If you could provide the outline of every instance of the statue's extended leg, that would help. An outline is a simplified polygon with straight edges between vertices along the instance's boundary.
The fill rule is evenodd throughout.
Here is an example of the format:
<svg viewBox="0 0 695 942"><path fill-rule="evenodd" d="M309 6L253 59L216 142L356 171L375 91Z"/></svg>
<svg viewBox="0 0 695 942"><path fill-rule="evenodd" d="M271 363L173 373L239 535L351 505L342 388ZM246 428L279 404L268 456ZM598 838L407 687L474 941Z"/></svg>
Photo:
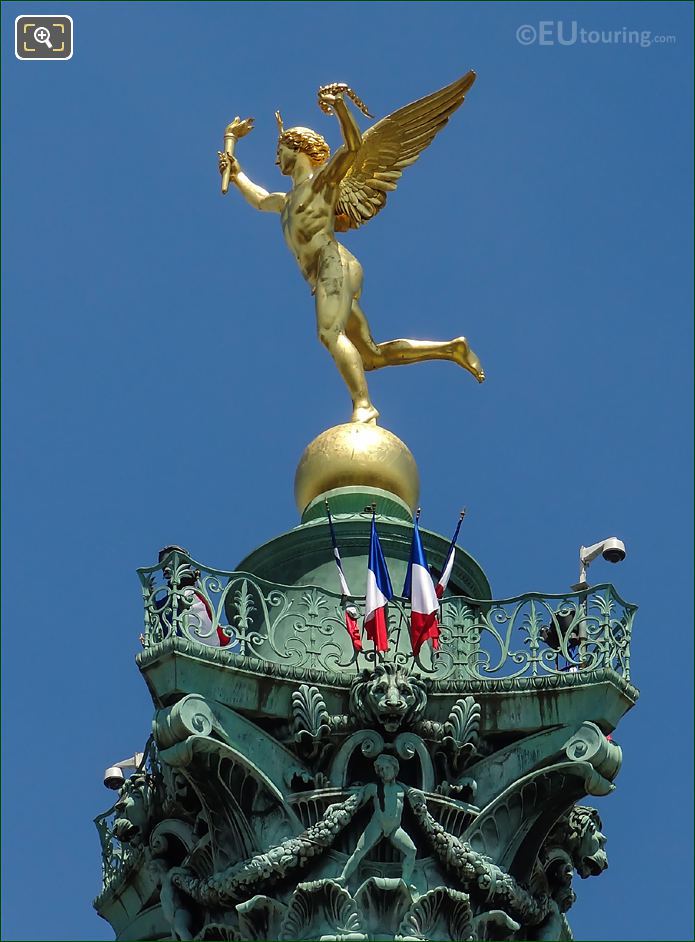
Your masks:
<svg viewBox="0 0 695 942"><path fill-rule="evenodd" d="M485 373L476 354L471 349L465 337L459 337L446 342L399 339L376 344L373 339L366 318L355 300L352 305L351 316L348 322L347 335L359 351L366 370L372 370L384 367L433 360L448 360L456 363L466 369L480 382L484 381Z"/></svg>
<svg viewBox="0 0 695 942"><path fill-rule="evenodd" d="M383 831L374 821L370 821L365 830L360 837L352 854L346 863L342 873L339 878L340 882L346 883L349 878L357 869L363 858L376 844L383 835Z"/></svg>
<svg viewBox="0 0 695 942"><path fill-rule="evenodd" d="M375 423L379 414L370 401L362 357L344 331L350 314L353 294L347 273L344 268L337 245L326 247L322 253L315 293L317 323L319 338L333 358L350 392L353 404L352 422Z"/></svg>
<svg viewBox="0 0 695 942"><path fill-rule="evenodd" d="M404 829L399 826L390 836L390 841L392 845L404 855L402 870L402 878L405 883L409 885L411 881L416 857L416 846L410 837Z"/></svg>

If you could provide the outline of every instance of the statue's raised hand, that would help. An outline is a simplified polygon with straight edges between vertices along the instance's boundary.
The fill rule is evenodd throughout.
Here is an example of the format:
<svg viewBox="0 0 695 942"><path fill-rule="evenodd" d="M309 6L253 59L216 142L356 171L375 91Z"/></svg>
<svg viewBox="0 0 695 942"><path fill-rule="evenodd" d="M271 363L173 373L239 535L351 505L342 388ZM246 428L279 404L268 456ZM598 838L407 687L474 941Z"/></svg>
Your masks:
<svg viewBox="0 0 695 942"><path fill-rule="evenodd" d="M239 117L235 117L233 121L227 126L225 133L228 133L234 136L237 140L247 135L254 128L254 118L250 117L245 119L240 119Z"/></svg>
<svg viewBox="0 0 695 942"><path fill-rule="evenodd" d="M348 90L348 86L343 83L334 83L321 87L318 92L318 103L321 110L326 114L330 114L336 101L342 100L343 94Z"/></svg>
<svg viewBox="0 0 695 942"><path fill-rule="evenodd" d="M365 104L346 83L332 83L327 85L320 87L318 91L318 105L324 113L330 114L336 102L343 99L343 95L346 94L362 112L365 116L372 117Z"/></svg>
<svg viewBox="0 0 695 942"><path fill-rule="evenodd" d="M241 120L237 115L226 128L224 134L224 152L218 152L219 158L219 168L222 178L222 194L227 193L230 180L235 178L240 170L239 165L234 161L233 156L237 140L249 133L253 129L254 118L249 118Z"/></svg>

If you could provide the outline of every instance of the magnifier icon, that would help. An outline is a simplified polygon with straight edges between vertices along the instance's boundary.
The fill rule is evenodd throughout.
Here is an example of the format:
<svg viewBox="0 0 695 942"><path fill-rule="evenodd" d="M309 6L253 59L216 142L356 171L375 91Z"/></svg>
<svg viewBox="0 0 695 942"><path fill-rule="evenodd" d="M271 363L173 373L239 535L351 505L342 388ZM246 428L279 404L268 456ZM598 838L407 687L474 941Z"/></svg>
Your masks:
<svg viewBox="0 0 695 942"><path fill-rule="evenodd" d="M53 47L50 38L50 31L44 25L36 28L33 35L36 42L44 44L51 50Z"/></svg>

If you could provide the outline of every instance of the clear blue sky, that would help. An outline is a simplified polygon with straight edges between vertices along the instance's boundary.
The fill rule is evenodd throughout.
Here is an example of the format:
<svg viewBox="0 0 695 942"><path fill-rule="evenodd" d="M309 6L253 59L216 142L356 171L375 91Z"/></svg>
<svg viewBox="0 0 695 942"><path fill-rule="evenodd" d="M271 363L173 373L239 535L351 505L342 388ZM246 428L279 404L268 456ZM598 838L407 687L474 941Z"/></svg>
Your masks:
<svg viewBox="0 0 695 942"><path fill-rule="evenodd" d="M377 337L469 335L490 377L483 387L447 363L382 372L371 380L384 423L408 442L420 465L424 526L449 533L461 504L470 508L461 540L485 568L497 598L537 589L560 593L576 580L578 546L617 533L630 551L622 566L594 563L594 580L612 579L623 596L640 605L633 648L634 677L643 697L618 729L625 760L615 794L598 802L608 838L609 870L601 878L580 881L572 921L578 940L692 939L692 370L692 5L685 3L43 3L2 5L4 283L4 874L3 939L111 939L110 929L90 908L99 887L99 846L91 818L111 803L101 781L103 767L142 746L147 736L152 707L134 662L142 616L135 567L152 562L160 545L175 540L212 565L231 569L250 549L297 523L291 484L299 454L319 431L348 417L348 400L331 361L315 339L311 297L282 241L277 218L254 213L234 191L222 198L215 159L224 126L236 113L255 115L258 129L238 147L239 159L257 181L273 189L285 184L274 166L276 107L290 124L312 124L337 143L336 122L316 110L316 88L329 81L348 81L378 117L474 68L479 78L462 110L403 181L378 219L346 240L366 268L363 303ZM66 63L26 63L13 57L13 18L25 13L71 13L75 22L75 56ZM640 29L676 43L523 45L515 38L519 26L559 20L589 30Z"/></svg>

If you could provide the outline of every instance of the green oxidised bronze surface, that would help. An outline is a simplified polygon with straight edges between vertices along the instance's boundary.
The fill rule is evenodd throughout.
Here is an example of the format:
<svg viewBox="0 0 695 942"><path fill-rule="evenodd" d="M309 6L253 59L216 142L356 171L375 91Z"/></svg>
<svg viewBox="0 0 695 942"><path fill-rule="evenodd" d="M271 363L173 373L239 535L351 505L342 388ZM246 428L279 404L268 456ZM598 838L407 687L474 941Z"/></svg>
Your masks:
<svg viewBox="0 0 695 942"><path fill-rule="evenodd" d="M572 872L597 876L607 865L598 813L577 803L586 795L608 795L620 768L622 750L607 738L639 696L630 679L630 643L636 609L607 584L558 595L532 593L495 601L481 566L461 548L439 613L440 647L413 654L409 641L410 603L399 596L412 543L412 517L400 499L377 489L342 488L329 495L341 555L358 617L362 616L372 502L376 503L378 530L396 594L388 609L390 650L377 658L370 643L355 653L347 631L322 497L307 507L300 525L254 550L232 571L216 570L175 551L158 564L139 570L146 622L137 661L156 710L143 765L121 789L117 803L95 819L102 847L103 889L93 904L122 941L137 938L368 940L571 939L565 912L573 903ZM405 834L392 846L373 796L379 769L396 765L397 782L380 786L401 798L394 808ZM438 573L448 548L449 539L421 528L427 559ZM369 826L380 840L363 859L357 849ZM217 647L218 632L232 643Z"/></svg>
<svg viewBox="0 0 695 942"><path fill-rule="evenodd" d="M339 590L324 502L324 497L328 497L344 569L349 586L355 595L363 595L365 591L372 502L377 504L377 528L394 589L398 593L403 585L412 542L412 516L406 506L395 496L373 488L341 488L319 498L307 507L300 526L260 546L238 564L237 570L249 572L269 581L280 581L290 585L315 585L331 590ZM471 555L459 546L450 582L450 591L480 599L491 598L491 589L484 571ZM450 544L450 537L441 536L421 526L420 530L428 562L437 572L441 570Z"/></svg>

